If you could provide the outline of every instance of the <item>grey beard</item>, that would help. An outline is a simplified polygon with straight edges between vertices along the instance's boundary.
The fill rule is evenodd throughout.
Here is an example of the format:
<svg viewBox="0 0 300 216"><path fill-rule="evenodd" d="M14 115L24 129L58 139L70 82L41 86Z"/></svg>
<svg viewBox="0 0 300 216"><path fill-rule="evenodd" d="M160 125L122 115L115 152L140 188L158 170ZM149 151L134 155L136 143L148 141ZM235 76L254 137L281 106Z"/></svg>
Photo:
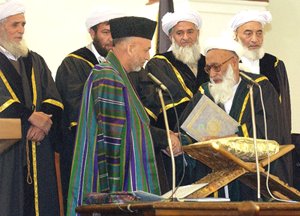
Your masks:
<svg viewBox="0 0 300 216"><path fill-rule="evenodd" d="M15 57L17 58L21 57L25 57L27 56L29 51L27 47L26 43L24 39L18 43L16 42L10 42L5 38L1 38L1 43L0 41L1 46L2 46Z"/></svg>
<svg viewBox="0 0 300 216"><path fill-rule="evenodd" d="M246 47L243 48L245 49L244 52L243 56L247 58L248 59L254 60L258 60L262 58L263 57L265 53L263 47L260 48L255 50L250 50Z"/></svg>
<svg viewBox="0 0 300 216"><path fill-rule="evenodd" d="M171 49L176 59L188 65L197 65L199 60L201 56L200 50L200 46L198 40L196 43L189 47L188 46L184 47L180 47L180 46L176 44L175 40L172 37L172 42Z"/></svg>
<svg viewBox="0 0 300 216"><path fill-rule="evenodd" d="M234 79L234 73L231 65L229 65L225 75L223 77L223 81L220 83L214 83L213 79L212 81L211 79L211 83L209 83L209 90L214 99L215 103L223 103L223 104L229 100L233 95L233 88L236 82Z"/></svg>

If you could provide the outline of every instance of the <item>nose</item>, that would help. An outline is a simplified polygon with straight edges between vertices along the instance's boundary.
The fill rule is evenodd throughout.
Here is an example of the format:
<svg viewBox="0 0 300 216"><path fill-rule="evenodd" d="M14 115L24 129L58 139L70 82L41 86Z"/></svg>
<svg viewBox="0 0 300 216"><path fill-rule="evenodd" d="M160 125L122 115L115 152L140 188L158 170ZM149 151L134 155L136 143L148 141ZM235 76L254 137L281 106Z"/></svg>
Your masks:
<svg viewBox="0 0 300 216"><path fill-rule="evenodd" d="M188 33L186 32L184 32L183 37L183 39L187 40L189 37L188 38Z"/></svg>
<svg viewBox="0 0 300 216"><path fill-rule="evenodd" d="M24 34L25 30L25 27L22 25L21 24L18 28L18 33L23 34Z"/></svg>
<svg viewBox="0 0 300 216"><path fill-rule="evenodd" d="M251 42L256 43L258 40L258 38L254 33L251 38Z"/></svg>

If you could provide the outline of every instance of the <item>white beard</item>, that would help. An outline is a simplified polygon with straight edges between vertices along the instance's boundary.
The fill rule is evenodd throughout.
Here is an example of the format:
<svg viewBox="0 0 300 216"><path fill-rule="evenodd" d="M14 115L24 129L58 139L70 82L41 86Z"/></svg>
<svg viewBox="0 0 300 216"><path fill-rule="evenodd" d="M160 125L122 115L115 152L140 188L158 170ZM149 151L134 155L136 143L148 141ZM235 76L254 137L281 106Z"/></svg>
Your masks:
<svg viewBox="0 0 300 216"><path fill-rule="evenodd" d="M236 83L235 79L234 78L234 73L231 65L229 65L221 83L215 83L211 78L211 83L209 83L209 90L214 99L215 103L223 103L223 104L229 100L233 97L233 88Z"/></svg>
<svg viewBox="0 0 300 216"><path fill-rule="evenodd" d="M0 31L0 45L3 47L14 56L14 57L19 58L20 56L25 57L27 56L29 51L25 41L23 38L20 42L15 42L9 41L5 30L2 28Z"/></svg>
<svg viewBox="0 0 300 216"><path fill-rule="evenodd" d="M175 38L172 38L172 42L171 49L176 59L188 65L193 66L198 64L198 60L199 60L201 56L200 49L199 41L197 39L197 42L191 46L181 47L178 45L176 43L174 39Z"/></svg>
<svg viewBox="0 0 300 216"><path fill-rule="evenodd" d="M243 56L249 59L253 60L257 60L261 59L264 55L265 53L263 47L260 48L255 50L250 50L246 47L244 47L244 52Z"/></svg>
<svg viewBox="0 0 300 216"><path fill-rule="evenodd" d="M255 50L249 50L248 47L244 46L241 41L242 40L238 39L236 40L242 45L244 49L243 52L243 56L247 58L248 59L253 60L257 60L261 59L264 55L265 53L263 47L260 48Z"/></svg>

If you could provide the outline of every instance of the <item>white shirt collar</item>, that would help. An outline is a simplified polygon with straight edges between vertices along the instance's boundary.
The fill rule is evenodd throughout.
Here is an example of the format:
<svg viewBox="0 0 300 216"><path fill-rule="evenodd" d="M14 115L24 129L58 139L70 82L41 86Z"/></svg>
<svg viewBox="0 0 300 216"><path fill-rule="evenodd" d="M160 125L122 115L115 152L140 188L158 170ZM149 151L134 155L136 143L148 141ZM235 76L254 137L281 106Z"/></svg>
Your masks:
<svg viewBox="0 0 300 216"><path fill-rule="evenodd" d="M260 74L259 59L257 60L252 60L245 57L241 57L241 59L243 67L242 69L247 72L250 72L256 74Z"/></svg>
<svg viewBox="0 0 300 216"><path fill-rule="evenodd" d="M15 61L17 61L19 57L17 57L17 58L8 51L3 47L0 45L0 52L5 55L8 59Z"/></svg>
<svg viewBox="0 0 300 216"><path fill-rule="evenodd" d="M91 42L87 47L95 56L98 61L101 62L105 61L105 57L101 56L97 51L93 43Z"/></svg>
<svg viewBox="0 0 300 216"><path fill-rule="evenodd" d="M224 103L224 107L226 112L227 113L229 114L231 109L234 97L236 93L236 91L241 81L241 78L239 78L239 82L235 85L233 87L233 95L228 101Z"/></svg>

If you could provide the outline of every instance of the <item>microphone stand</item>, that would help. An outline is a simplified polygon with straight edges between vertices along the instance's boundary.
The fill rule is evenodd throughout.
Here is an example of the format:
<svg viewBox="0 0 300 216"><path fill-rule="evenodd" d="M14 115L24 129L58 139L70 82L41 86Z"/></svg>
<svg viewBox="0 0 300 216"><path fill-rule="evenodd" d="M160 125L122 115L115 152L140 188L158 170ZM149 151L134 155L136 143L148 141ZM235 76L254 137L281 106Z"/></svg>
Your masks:
<svg viewBox="0 0 300 216"><path fill-rule="evenodd" d="M253 133L254 148L255 154L255 160L257 175L257 201L262 201L261 197L261 193L260 188L261 188L260 181L260 175L259 166L258 155L257 142L256 125L255 115L254 108L253 88L253 84L249 85L250 102L251 110Z"/></svg>
<svg viewBox="0 0 300 216"><path fill-rule="evenodd" d="M169 125L166 110L165 103L163 97L163 96L161 88L156 88L156 89L158 93L160 101L162 106L162 110L164 119L167 136L167 139L170 152L171 156L172 172L172 190L171 201L176 201L177 199L178 198L174 197L175 193L176 183L176 177L175 162L174 155L171 142Z"/></svg>

